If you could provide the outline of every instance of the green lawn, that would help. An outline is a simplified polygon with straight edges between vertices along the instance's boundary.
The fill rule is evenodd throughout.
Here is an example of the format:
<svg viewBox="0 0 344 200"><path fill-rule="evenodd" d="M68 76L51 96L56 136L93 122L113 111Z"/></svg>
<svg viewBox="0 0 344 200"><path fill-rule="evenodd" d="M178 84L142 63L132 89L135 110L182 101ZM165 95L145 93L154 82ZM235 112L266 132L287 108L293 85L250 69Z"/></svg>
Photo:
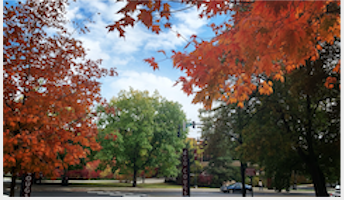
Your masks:
<svg viewBox="0 0 344 200"><path fill-rule="evenodd" d="M137 187L142 188L182 188L182 186L181 185L177 185L169 183L157 183L143 184L145 183L141 184L143 183L137 185L139 186Z"/></svg>

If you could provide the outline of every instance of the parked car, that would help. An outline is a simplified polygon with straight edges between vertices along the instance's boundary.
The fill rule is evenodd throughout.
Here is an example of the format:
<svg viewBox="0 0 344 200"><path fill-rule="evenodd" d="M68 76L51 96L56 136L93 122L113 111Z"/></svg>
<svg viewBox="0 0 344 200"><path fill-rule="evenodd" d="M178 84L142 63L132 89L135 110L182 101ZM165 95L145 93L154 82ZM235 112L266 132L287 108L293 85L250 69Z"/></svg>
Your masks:
<svg viewBox="0 0 344 200"><path fill-rule="evenodd" d="M227 186L222 186L220 189L222 192L227 193L225 192L230 193L230 192L233 193L237 191L241 191L242 189L242 183L240 182ZM246 191L247 190L252 191L252 186L245 184Z"/></svg>
<svg viewBox="0 0 344 200"><path fill-rule="evenodd" d="M220 189L220 191L224 192L225 193L229 192L228 191L227 187L229 186L223 185L222 185Z"/></svg>
<svg viewBox="0 0 344 200"><path fill-rule="evenodd" d="M340 192L340 185L338 185L335 187L335 191L331 194L330 193L330 197L341 197Z"/></svg>

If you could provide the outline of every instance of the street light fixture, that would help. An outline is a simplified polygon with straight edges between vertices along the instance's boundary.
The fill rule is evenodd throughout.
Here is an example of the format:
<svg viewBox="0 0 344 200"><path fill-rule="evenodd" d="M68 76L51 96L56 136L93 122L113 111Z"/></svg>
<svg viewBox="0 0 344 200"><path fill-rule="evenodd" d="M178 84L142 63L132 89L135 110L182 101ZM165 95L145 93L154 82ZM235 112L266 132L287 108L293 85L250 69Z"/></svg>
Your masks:
<svg viewBox="0 0 344 200"><path fill-rule="evenodd" d="M183 150L183 158L182 165L183 163L182 172L182 182L183 186L182 195L185 196L190 196L190 159L188 156L188 150L189 149L185 148ZM192 123L185 124L187 123L183 122L183 131L185 131L185 128L192 125L193 128L195 128L196 124L194 120ZM178 129L178 131L177 136L180 137L181 126L179 124ZM196 149L197 147L197 140L196 142ZM197 149L196 151L196 156L197 156ZM195 182L195 187L197 187L196 184ZM197 157L194 159L197 160Z"/></svg>

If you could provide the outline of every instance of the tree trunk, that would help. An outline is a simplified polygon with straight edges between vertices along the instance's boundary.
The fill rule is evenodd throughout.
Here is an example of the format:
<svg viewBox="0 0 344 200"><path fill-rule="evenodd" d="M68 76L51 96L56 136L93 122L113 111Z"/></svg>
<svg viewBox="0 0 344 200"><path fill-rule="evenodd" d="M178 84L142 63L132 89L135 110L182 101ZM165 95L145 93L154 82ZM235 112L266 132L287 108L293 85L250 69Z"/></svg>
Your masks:
<svg viewBox="0 0 344 200"><path fill-rule="evenodd" d="M244 164L241 162L240 161L241 166L241 170L242 184L242 197L246 197L246 193L245 180L245 164Z"/></svg>
<svg viewBox="0 0 344 200"><path fill-rule="evenodd" d="M133 185L131 186L136 187L137 171L137 170L134 166L134 170L133 181Z"/></svg>
<svg viewBox="0 0 344 200"><path fill-rule="evenodd" d="M16 180L17 176L16 176L14 168L12 168L12 177L10 189L10 197L14 197L16 182Z"/></svg>
<svg viewBox="0 0 344 200"><path fill-rule="evenodd" d="M306 140L308 148L308 155L303 154L303 156L308 157L307 159L303 159L305 160L311 174L316 194L316 196L321 196L325 197L329 196L327 192L325 180L324 176L317 161L317 155L315 155L315 152L313 146L313 113L311 107L311 98L308 94L307 97L307 112L308 120L307 127Z"/></svg>
<svg viewBox="0 0 344 200"><path fill-rule="evenodd" d="M312 161L308 163L307 162L308 167L310 170L314 186L314 189L317 197L328 197L329 195L326 188L326 185L324 176L317 162Z"/></svg>

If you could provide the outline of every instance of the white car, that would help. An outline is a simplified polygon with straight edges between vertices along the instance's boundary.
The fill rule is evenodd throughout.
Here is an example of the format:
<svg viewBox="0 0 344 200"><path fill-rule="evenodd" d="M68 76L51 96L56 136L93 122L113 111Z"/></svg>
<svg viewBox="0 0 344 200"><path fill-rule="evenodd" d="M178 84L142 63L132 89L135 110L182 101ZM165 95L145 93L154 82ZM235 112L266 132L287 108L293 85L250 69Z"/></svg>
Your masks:
<svg viewBox="0 0 344 200"><path fill-rule="evenodd" d="M330 193L330 197L341 197L340 192L340 185L338 185L335 187L335 191L331 194Z"/></svg>
<svg viewBox="0 0 344 200"><path fill-rule="evenodd" d="M228 191L227 187L228 186L225 185L221 186L220 190L225 193L229 192Z"/></svg>

